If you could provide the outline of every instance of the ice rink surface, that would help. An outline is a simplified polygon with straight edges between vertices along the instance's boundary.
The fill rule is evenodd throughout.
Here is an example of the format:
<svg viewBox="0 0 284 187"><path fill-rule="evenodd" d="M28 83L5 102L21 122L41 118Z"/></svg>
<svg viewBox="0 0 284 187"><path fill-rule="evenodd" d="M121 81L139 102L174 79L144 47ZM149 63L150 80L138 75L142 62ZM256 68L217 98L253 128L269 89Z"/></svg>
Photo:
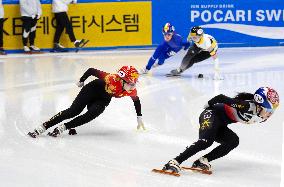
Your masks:
<svg viewBox="0 0 284 187"><path fill-rule="evenodd" d="M57 139L44 135L36 139L29 138L26 134L61 110L68 108L80 89L75 84L81 76L90 66L109 72L115 72L121 65L133 65L141 69L146 63L154 50L125 50L103 51L57 54L25 55L9 55L0 59L0 186L5 187L48 187L52 186L71 187L75 186L86 187L171 187L175 186L186 187L204 186L217 187L269 187L284 186L281 180L281 172L284 108L284 47L273 47L271 48L231 48L219 50L222 73L225 79L221 81L212 81L213 71L213 65L211 60L196 64L179 78L164 77L170 70L178 67L185 52L183 51L167 61L164 65L155 69L148 76L141 76L138 86L138 91L142 105L142 112L147 132L136 132L136 115L132 100L126 97L121 99L113 99L103 114L96 119L85 125L77 128L78 135L70 136L66 133ZM207 101L215 95L222 93L229 96L234 96L238 91L254 92L259 86L270 86L277 90L280 96L280 106L273 116L267 122L262 124L246 125L237 123L228 126L240 136L240 145L225 157L212 162L213 172L211 176L188 172L182 172L180 177L162 175L150 172L154 168L160 168L169 160L175 157L198 138L198 117ZM189 167L192 162L213 148L199 153L182 164ZM200 73L204 74L203 80L195 77ZM94 79L90 77L87 81Z"/></svg>

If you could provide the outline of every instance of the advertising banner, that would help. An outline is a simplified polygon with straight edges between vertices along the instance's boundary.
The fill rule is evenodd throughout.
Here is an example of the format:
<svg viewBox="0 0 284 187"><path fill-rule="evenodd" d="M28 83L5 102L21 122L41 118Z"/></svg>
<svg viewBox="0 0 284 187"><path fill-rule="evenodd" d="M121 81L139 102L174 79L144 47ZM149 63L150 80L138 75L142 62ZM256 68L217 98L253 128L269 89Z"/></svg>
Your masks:
<svg viewBox="0 0 284 187"><path fill-rule="evenodd" d="M135 46L152 45L152 37L151 32L152 28L151 19L151 2L112 2L110 3L94 3L70 4L69 7L68 14L73 26L76 38L79 39L85 38L90 40L87 47L102 47L125 46ZM7 49L22 49L22 24L19 5L6 4L8 5L4 5L5 12L4 33L4 47ZM55 21L54 16L51 11L51 4L42 4L43 14L37 24L36 45L41 48L52 48L53 44L53 38L55 30ZM74 47L70 41L68 35L63 33L61 39L61 43L66 47Z"/></svg>
<svg viewBox="0 0 284 187"><path fill-rule="evenodd" d="M189 18L191 23L203 26L205 28L213 29L214 34L217 35L221 43L229 45L250 45L252 46L279 45L284 41L284 1L250 1L241 0L237 1L226 1L226 3L218 3L218 1L201 1L191 1Z"/></svg>
<svg viewBox="0 0 284 187"><path fill-rule="evenodd" d="M140 0L77 0L77 3L88 3L103 2L129 2L142 1ZM2 0L2 3L5 4L19 4L19 1L21 0ZM40 0L41 4L51 4L53 0ZM152 1L150 0L142 0L145 1Z"/></svg>
<svg viewBox="0 0 284 187"><path fill-rule="evenodd" d="M260 0L252 1L240 0L236 1L230 0L214 0L216 1L208 0L190 0L192 1L182 0L174 3L168 0L162 1L164 2L153 1L153 10L157 7L162 7L163 12L166 12L165 17L158 17L157 13L153 11L153 43L158 43L161 37L160 28L165 22L170 21L184 37L187 37L190 27L197 25L202 26L207 33L213 35L218 41L221 46L261 46L280 45L284 44L284 0ZM174 8L180 11L173 11ZM171 6L166 6L167 4L171 4Z"/></svg>

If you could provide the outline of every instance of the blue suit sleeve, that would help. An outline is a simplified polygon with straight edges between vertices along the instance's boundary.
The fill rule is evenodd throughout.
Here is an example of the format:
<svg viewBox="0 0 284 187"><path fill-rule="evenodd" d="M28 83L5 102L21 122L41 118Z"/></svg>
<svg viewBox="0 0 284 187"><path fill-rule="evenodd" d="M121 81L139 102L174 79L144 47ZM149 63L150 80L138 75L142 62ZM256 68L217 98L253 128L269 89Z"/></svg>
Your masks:
<svg viewBox="0 0 284 187"><path fill-rule="evenodd" d="M187 50L192 44L192 42L186 41L187 42L183 42L182 45L184 48L184 50Z"/></svg>

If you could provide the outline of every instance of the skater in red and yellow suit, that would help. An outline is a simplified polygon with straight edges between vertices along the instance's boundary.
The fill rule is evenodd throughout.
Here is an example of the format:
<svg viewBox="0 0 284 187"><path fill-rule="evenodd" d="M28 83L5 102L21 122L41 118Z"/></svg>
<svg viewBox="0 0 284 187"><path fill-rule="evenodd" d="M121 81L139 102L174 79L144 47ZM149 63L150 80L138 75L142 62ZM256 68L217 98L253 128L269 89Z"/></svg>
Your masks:
<svg viewBox="0 0 284 187"><path fill-rule="evenodd" d="M58 113L48 121L45 122L34 130L33 132L29 132L28 135L34 138L43 133L49 128L67 119L73 118L72 120L66 123L62 124L55 128L53 132L48 134L55 137L59 135L64 131L68 129L73 129L90 121L102 114L105 109L109 104L112 98L113 97L120 98L126 96L130 96L133 100L137 116L137 120L138 124L137 129L145 129L142 119L140 99L137 95L136 85L139 75L137 71L134 67L130 66L122 66L116 74L112 74L101 71L93 68L89 68L80 79L77 85L82 88L70 107L67 109ZM91 75L99 78L92 81L84 86L84 81ZM85 114L79 115L86 106L88 110Z"/></svg>

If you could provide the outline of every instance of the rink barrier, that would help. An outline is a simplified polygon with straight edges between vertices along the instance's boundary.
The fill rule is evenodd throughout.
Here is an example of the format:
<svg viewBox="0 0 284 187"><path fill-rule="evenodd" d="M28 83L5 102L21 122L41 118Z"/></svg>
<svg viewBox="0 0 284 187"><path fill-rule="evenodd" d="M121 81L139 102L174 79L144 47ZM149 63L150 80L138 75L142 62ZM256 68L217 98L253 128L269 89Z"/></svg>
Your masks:
<svg viewBox="0 0 284 187"><path fill-rule="evenodd" d="M148 46L142 45L144 46L122 46L104 47L86 47L80 50L81 51L85 51L98 50L96 51L103 50L121 50L125 49L130 50L138 50L136 49L146 50L153 49L153 50L159 45L146 45ZM220 43L219 48L226 48L243 47L247 47L249 46L238 44L239 45L225 44L221 44ZM23 49L16 49L14 50L7 50L7 53L23 53ZM256 46L251 45L250 47L269 47L269 45L254 45ZM49 48L45 49L42 49L43 52L49 53L52 49L53 48ZM70 52L75 52L76 49L72 48L65 48ZM279 43L278 45L274 45L275 47L278 46L284 46L284 43Z"/></svg>
<svg viewBox="0 0 284 187"><path fill-rule="evenodd" d="M269 1L265 0L258 0L256 7L255 1L239 0L238 1L232 0L222 1L224 0L193 0L189 1L183 0L173 2L172 0L166 0L160 1L152 0L153 12L152 29L153 43L154 44L160 43L163 39L161 36L161 27L164 22L171 22L175 27L177 32L185 38L186 38L192 26L199 25L203 27L205 32L215 37L218 43L222 43L222 47L226 46L230 47L275 46L283 45L284 39L284 8L284 0L278 0ZM159 16L160 12L165 12L164 16ZM158 7L160 11L155 11ZM172 6L165 6L169 4Z"/></svg>
<svg viewBox="0 0 284 187"><path fill-rule="evenodd" d="M142 0L140 0L77 0L77 3L87 3L102 2L138 2ZM2 0L2 3L5 4L19 4L19 0ZM51 4L52 2L52 0L40 0L41 2L41 4ZM152 1L150 0L143 0L144 1Z"/></svg>
<svg viewBox="0 0 284 187"><path fill-rule="evenodd" d="M77 39L85 38L90 40L86 47L102 47L125 46L147 46L152 45L152 37L151 32L152 28L151 21L151 2L144 1L140 2L121 2L77 4L69 6L68 14L72 23L74 32ZM5 20L4 25L5 34L4 35L4 48L8 50L13 50L22 49L22 23L19 10L19 5L5 5L5 14L10 16ZM39 48L46 49L52 48L56 22L54 16L51 11L51 4L42 4L43 14L39 20L37 26L37 30L35 43ZM67 48L73 48L74 44L69 39L68 35L63 33L61 37L60 43Z"/></svg>
<svg viewBox="0 0 284 187"><path fill-rule="evenodd" d="M133 50L140 50L138 49L144 50L155 49L156 46L150 45L146 46L122 46L104 47L86 47L81 49L80 51L85 51L98 50L96 51L103 50ZM23 53L23 49L17 49L13 50L7 50L7 54L12 53ZM74 52L77 50L74 48L65 48L69 51L67 52L60 53L63 54L68 54L68 52ZM42 49L41 51L48 53L55 53L53 52L49 52L53 49L52 48L48 48L46 49Z"/></svg>
<svg viewBox="0 0 284 187"><path fill-rule="evenodd" d="M201 25L205 32L215 37L219 44L219 47L241 47L284 46L284 8L284 0L278 0L271 1L263 0L259 0L257 7L254 2L248 2L244 0L235 1L229 0L225 2L221 0L205 0L201 1L197 0L193 0L189 1L185 0L174 1L170 0L155 0L135 1L124 0L120 1L90 0L78 0L78 5L70 5L69 15L72 19L74 25L75 35L79 38L86 38L90 39L89 49L108 49L121 47L123 48L127 47L132 48L139 47L156 46L164 40L161 31L162 26L167 22L171 22L175 27L177 32L186 40L190 28L195 25ZM21 30L21 22L19 14L19 7L15 3L19 0L3 0L5 11L5 15L9 15L4 24L6 30L11 29L6 33L17 35L13 38L4 39L4 47L10 51L21 49L22 47L20 34ZM94 32L84 33L86 26L81 23L91 21L93 15L98 18L105 15L111 15L123 17L123 15L128 16L125 22L129 23L130 32L113 33L111 36L103 35L100 27L95 28ZM53 35L47 36L47 32L54 33L54 24L51 24L52 18L51 8L50 4L51 0L41 0L44 14L39 23L40 31L36 38L42 38L39 48L47 49L51 48ZM72 49L73 45L65 34L63 37L63 45ZM111 10L106 7L118 6L118 9ZM10 6L14 6L13 11L6 10ZM48 29L42 25L49 21ZM123 10L122 14L118 15L116 10ZM134 33L137 27L143 29L138 31ZM14 45L7 44L6 40ZM42 37L39 34L45 32ZM128 26L124 23L123 27ZM121 19L117 22L123 22ZM89 20L86 20L89 15Z"/></svg>

